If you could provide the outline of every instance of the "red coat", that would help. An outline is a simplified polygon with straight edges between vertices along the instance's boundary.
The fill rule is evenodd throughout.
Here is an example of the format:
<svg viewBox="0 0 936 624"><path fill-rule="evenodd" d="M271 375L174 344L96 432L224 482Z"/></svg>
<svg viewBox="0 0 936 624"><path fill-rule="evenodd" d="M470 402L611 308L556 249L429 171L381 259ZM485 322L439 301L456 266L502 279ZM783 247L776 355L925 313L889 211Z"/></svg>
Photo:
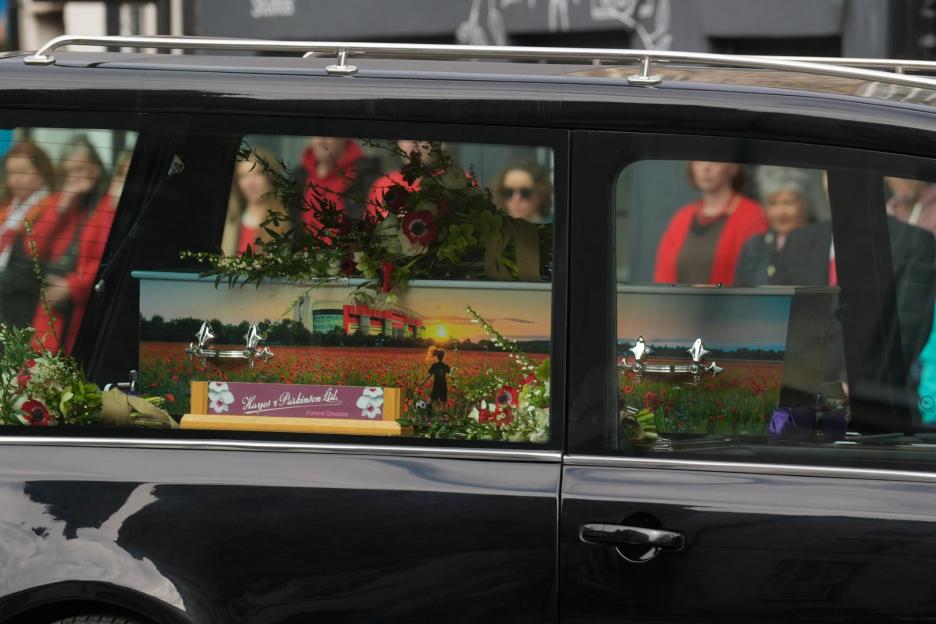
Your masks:
<svg viewBox="0 0 936 624"><path fill-rule="evenodd" d="M54 310L56 334L63 343L57 345L51 332L52 327L40 301L34 314L33 325L37 331L37 336L45 336L44 345L54 351L60 347L69 352L74 345L103 256L115 213L115 198L105 195L93 210L91 215L83 215L79 210L71 210L60 216L56 213L60 194L50 195L43 203L43 209L34 223L32 240L36 241L38 254L44 263L56 260L69 250L72 241L77 237L77 257L72 271L65 276L69 289L71 304L70 318L65 318Z"/></svg>
<svg viewBox="0 0 936 624"><path fill-rule="evenodd" d="M744 243L753 236L765 233L769 227L761 205L749 198L740 195L737 205L725 223L718 241L709 279L710 284L720 283L726 286L733 284L738 259ZM653 280L658 283L677 283L677 262L690 227L702 205L700 201L681 207L672 218L659 244Z"/></svg>
<svg viewBox="0 0 936 624"><path fill-rule="evenodd" d="M357 166L364 154L360 146L354 140L348 140L344 149L336 161L336 165L322 177L318 176L318 163L312 150L307 148L302 154L302 167L305 172L305 197L307 205L312 209L302 212L302 220L316 231L322 228L322 223L317 216L318 201L314 198L318 195L334 203L336 210L340 213L344 212L345 194L357 178L358 173Z"/></svg>

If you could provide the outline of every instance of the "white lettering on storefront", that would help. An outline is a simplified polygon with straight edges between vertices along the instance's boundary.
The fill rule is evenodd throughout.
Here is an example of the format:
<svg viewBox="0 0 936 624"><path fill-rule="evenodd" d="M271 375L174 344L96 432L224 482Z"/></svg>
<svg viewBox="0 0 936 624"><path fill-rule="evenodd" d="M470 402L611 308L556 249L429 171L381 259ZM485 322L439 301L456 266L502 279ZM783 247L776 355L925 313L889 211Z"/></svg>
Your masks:
<svg viewBox="0 0 936 624"><path fill-rule="evenodd" d="M250 14L252 18L258 19L262 18L291 17L295 15L295 0L250 0Z"/></svg>

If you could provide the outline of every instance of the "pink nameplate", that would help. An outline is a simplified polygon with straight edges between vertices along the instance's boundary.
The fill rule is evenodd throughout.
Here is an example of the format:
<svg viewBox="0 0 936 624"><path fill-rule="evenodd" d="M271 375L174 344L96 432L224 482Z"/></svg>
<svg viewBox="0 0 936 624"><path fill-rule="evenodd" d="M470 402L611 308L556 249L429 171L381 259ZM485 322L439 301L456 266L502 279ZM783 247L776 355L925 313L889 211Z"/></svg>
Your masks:
<svg viewBox="0 0 936 624"><path fill-rule="evenodd" d="M399 388L366 387L333 385L310 385L234 382L197 382L192 382L192 403L193 413L213 415L234 415L369 420L394 420L400 417L402 405L402 394Z"/></svg>

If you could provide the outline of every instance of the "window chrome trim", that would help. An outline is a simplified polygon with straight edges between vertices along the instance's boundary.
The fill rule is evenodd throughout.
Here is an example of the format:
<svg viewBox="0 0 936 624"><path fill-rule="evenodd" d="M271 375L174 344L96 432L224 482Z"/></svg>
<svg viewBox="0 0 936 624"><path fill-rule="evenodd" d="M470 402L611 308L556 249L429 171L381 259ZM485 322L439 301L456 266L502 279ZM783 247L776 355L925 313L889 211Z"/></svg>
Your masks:
<svg viewBox="0 0 936 624"><path fill-rule="evenodd" d="M580 455L564 455L562 464L569 466L685 470L797 476L904 481L936 482L936 472L826 466L697 460L615 456Z"/></svg>
<svg viewBox="0 0 936 624"><path fill-rule="evenodd" d="M562 456L559 451L515 449L504 449L391 445L380 445L242 440L203 439L73 437L61 436L0 436L0 445L88 447L206 450L300 452L359 455L391 455L407 457L561 463Z"/></svg>

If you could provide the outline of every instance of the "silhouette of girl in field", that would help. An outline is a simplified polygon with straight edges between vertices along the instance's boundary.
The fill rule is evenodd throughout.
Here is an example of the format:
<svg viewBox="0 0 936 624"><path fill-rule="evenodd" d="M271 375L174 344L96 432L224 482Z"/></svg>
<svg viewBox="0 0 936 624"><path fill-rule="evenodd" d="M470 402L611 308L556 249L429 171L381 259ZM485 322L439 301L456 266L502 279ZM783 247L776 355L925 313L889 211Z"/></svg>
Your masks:
<svg viewBox="0 0 936 624"><path fill-rule="evenodd" d="M425 378L418 384L423 387L431 378L432 384L428 406L428 410L431 415L432 407L435 402L447 403L448 399L448 390L447 377L451 371L451 367L444 363L445 351L441 349L435 349L431 354L437 361L431 365Z"/></svg>

